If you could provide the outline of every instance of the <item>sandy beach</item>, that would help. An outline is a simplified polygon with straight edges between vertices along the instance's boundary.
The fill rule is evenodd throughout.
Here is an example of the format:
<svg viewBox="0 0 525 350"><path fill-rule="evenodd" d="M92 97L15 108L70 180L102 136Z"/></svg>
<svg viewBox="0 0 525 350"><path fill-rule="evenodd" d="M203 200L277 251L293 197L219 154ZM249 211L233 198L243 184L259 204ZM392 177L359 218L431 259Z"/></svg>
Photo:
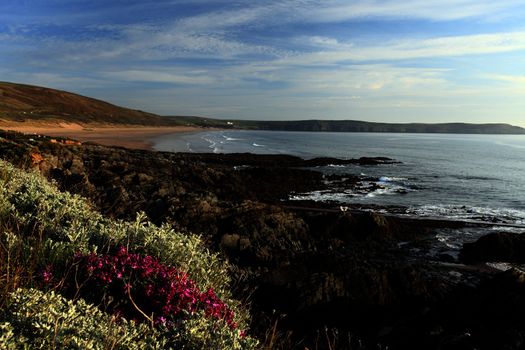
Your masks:
<svg viewBox="0 0 525 350"><path fill-rule="evenodd" d="M108 146L119 146L134 149L141 149L152 150L153 143L152 139L163 135L184 132L195 132L202 131L202 128L186 126L153 127L132 125L128 126L88 125L83 125L75 123L36 123L0 121L0 129L17 131L26 134L39 134L58 137L66 137L83 142L91 142Z"/></svg>

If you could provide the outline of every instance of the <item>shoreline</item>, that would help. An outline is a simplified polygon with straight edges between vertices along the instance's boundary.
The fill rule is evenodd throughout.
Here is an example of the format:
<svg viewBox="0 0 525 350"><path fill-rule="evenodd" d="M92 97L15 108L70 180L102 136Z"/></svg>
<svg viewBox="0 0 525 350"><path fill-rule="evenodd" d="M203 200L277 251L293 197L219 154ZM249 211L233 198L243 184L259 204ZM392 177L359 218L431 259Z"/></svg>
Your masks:
<svg viewBox="0 0 525 350"><path fill-rule="evenodd" d="M196 132L207 130L207 128L188 126L170 126L160 127L128 125L120 125L116 126L106 125L83 125L76 123L57 123L59 124L39 123L11 122L0 121L0 129L19 132L30 135L35 135L40 134L53 137L65 137L77 140L83 143L89 142L105 146L112 146L123 147L131 149L154 150L153 145L153 139L161 136L186 132Z"/></svg>
<svg viewBox="0 0 525 350"><path fill-rule="evenodd" d="M315 347L321 331L343 335L333 340L342 342L347 336L350 348L376 348L379 343L394 349L443 349L460 348L466 331L473 342L488 344L487 348L519 348L525 309L523 286L525 275L519 264L525 262L525 240L522 235L475 226L477 234L456 249L437 243L437 230L468 226L470 223L400 217L375 211L360 211L330 203L283 201L292 193L326 189L321 172L305 169L304 165L333 164L335 159L306 160L290 155L206 154L137 151L89 145L66 146L26 135L16 134L0 142L0 152L4 159L34 169L56 182L61 188L89 199L102 214L133 222L139 209L156 225L166 225L177 232L198 233L209 250L228 260L232 267L230 293L239 300L249 300L252 319L249 334L264 342L270 328L276 333L275 343L282 348ZM500 328L491 327L495 318L502 321ZM362 158L351 162L366 162L369 167L370 159ZM344 182L350 188L356 183ZM375 158L381 165L384 158Z"/></svg>

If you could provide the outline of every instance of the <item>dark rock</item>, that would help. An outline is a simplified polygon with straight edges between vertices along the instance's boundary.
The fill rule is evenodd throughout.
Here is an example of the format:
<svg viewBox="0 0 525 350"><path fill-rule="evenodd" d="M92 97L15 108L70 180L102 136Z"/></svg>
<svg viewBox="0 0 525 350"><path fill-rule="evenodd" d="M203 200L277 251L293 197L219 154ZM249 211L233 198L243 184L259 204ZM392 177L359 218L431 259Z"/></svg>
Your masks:
<svg viewBox="0 0 525 350"><path fill-rule="evenodd" d="M454 263L456 262L456 258L453 256L449 254L445 253L442 253L437 255L438 260L443 262L450 263Z"/></svg>
<svg viewBox="0 0 525 350"><path fill-rule="evenodd" d="M222 236L220 244L223 249L231 250L235 250L239 249L239 245L240 237L238 234L226 234Z"/></svg>
<svg viewBox="0 0 525 350"><path fill-rule="evenodd" d="M384 157L362 157L358 159L342 159L326 157L321 157L319 158L314 158L309 160L305 160L301 166L316 166L339 165L347 165L351 164L366 165L370 165L389 164L400 163L392 159Z"/></svg>
<svg viewBox="0 0 525 350"><path fill-rule="evenodd" d="M504 262L525 263L525 235L513 233L504 232L502 233L492 233L478 239L476 242L464 244L460 253L460 259L466 263L483 262Z"/></svg>

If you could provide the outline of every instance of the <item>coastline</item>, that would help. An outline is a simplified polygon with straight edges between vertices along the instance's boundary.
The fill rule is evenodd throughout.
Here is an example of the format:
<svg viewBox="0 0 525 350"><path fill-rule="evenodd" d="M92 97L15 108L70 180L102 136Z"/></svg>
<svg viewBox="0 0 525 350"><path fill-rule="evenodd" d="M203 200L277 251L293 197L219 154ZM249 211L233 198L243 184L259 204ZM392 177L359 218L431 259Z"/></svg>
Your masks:
<svg viewBox="0 0 525 350"><path fill-rule="evenodd" d="M84 143L89 142L107 146L114 146L123 147L131 149L154 150L152 140L160 136L185 132L197 132L206 130L206 128L187 126L176 126L154 127L147 126L125 125L114 126L110 125L93 125L89 124L83 125L76 123L42 123L12 122L0 121L0 129L20 132L26 134L40 134L53 137L65 137L77 140Z"/></svg>
<svg viewBox="0 0 525 350"><path fill-rule="evenodd" d="M523 236L464 221L445 221L438 218L407 218L383 213L380 206L369 210L327 202L289 201L289 194L325 190L328 185L315 166L345 162L366 165L368 169L385 164L385 158L347 160L330 158L307 160L290 155L210 154L136 151L120 148L54 143L46 137L4 133L0 137L0 153L4 159L31 169L37 169L46 177L54 180L61 188L89 199L103 215L134 221L138 210L143 210L150 221L158 225L166 224L176 232L195 232L201 236L209 250L228 260L231 265L231 293L239 300L251 299L250 310L253 316L249 333L268 345L268 329L274 329L278 336L269 340L282 348L296 348L299 344L314 348L318 342L318 333L334 334L333 342L346 343L333 348L369 349L385 343L392 349L460 349L466 331L471 342L488 344L487 348L516 348L522 338L524 305L523 283L525 274L518 264L525 264L525 240ZM485 238L472 237L454 251L438 243L437 235L442 229L473 229ZM330 179L342 181L349 189L358 186L357 178L342 174ZM500 320L499 326L486 329L495 319Z"/></svg>

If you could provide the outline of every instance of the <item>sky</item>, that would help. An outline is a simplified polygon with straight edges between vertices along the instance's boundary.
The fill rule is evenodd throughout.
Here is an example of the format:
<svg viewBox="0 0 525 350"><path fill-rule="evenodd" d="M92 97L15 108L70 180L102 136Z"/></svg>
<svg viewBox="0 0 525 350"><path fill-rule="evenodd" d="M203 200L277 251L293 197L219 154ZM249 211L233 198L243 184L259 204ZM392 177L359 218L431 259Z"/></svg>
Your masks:
<svg viewBox="0 0 525 350"><path fill-rule="evenodd" d="M0 80L57 88L101 99L123 106L165 115L194 115L232 119L296 120L301 119L349 119L383 122L464 122L483 123L502 122L525 126L525 0L248 0L244 1L204 0L0 0Z"/></svg>

